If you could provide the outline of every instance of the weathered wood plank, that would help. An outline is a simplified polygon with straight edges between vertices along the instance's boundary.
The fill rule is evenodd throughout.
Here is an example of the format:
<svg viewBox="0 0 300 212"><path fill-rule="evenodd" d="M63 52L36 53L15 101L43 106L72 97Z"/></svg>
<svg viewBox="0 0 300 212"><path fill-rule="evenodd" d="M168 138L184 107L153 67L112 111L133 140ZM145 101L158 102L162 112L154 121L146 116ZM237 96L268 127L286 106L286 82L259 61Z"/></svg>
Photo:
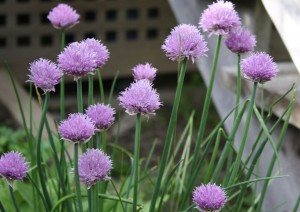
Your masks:
<svg viewBox="0 0 300 212"><path fill-rule="evenodd" d="M6 106L14 120L21 126L23 125L22 119L17 100L16 96L14 92L12 84L8 74L5 70L0 70L0 101L4 104L2 105ZM16 86L20 96L21 104L22 104L27 125L29 128L29 121L30 119L29 115L30 105L30 100L29 95L25 89L16 81ZM38 126L42 113L41 109L37 101L33 100L32 104L33 118L33 131L34 135L36 135ZM55 125L53 121L53 118L48 114L47 116L51 130L55 130ZM46 138L46 134L45 129L42 136Z"/></svg>

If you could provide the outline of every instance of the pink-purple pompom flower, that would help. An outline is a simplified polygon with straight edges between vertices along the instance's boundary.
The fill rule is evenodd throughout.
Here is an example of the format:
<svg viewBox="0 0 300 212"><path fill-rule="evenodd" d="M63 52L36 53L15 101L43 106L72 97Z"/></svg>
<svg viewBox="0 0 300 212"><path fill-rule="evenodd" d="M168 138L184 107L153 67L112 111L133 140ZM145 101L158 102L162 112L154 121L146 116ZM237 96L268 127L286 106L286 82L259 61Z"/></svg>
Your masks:
<svg viewBox="0 0 300 212"><path fill-rule="evenodd" d="M55 85L59 83L60 83L63 73L54 63L49 60L41 58L31 63L30 65L29 72L30 70L29 78L28 82L33 82L36 86L42 89L46 92L55 91Z"/></svg>
<svg viewBox="0 0 300 212"><path fill-rule="evenodd" d="M94 123L87 115L79 113L74 113L76 114L70 114L66 120L61 121L61 122L58 128L59 133L61 136L61 138L72 143L81 143L81 144L86 142L94 135L95 131L95 127Z"/></svg>
<svg viewBox="0 0 300 212"><path fill-rule="evenodd" d="M87 149L86 153L80 156L78 163L78 167L79 177L80 181L82 182L89 188L93 185L99 181L108 180L110 179L109 174L112 168L112 161L111 161L109 156L108 156L100 150L98 149Z"/></svg>
<svg viewBox="0 0 300 212"><path fill-rule="evenodd" d="M225 43L228 49L237 54L247 53L253 51L255 46L256 46L256 40L255 36L251 34L251 33L248 29L240 27L237 27L237 28L233 30L229 33L227 38L225 41Z"/></svg>
<svg viewBox="0 0 300 212"><path fill-rule="evenodd" d="M120 102L120 104L126 111L129 115L134 115L140 113L143 115L154 114L157 109L162 105L160 101L159 96L156 90L152 86L151 82L147 80L140 80L131 84L125 91L121 92L120 96L118 98Z"/></svg>
<svg viewBox="0 0 300 212"><path fill-rule="evenodd" d="M5 153L1 156L0 161L0 176L7 180L8 184L12 187L13 187L13 181L16 180L23 180L29 170L29 163L25 162L25 159L20 152L11 152Z"/></svg>
<svg viewBox="0 0 300 212"><path fill-rule="evenodd" d="M188 24L181 24L172 29L171 33L170 34L165 40L163 46L162 44L162 48L166 54L167 57L173 61L182 60L185 58L189 59L193 62L202 56L204 56L208 49L207 44L197 28L198 27Z"/></svg>
<svg viewBox="0 0 300 212"><path fill-rule="evenodd" d="M227 201L227 197L225 192L221 187L214 184L213 184L207 183L209 184L198 186L200 187L196 187L193 193L193 201L195 204L197 209L202 212L216 212L221 210L224 206Z"/></svg>
<svg viewBox="0 0 300 212"><path fill-rule="evenodd" d="M135 80L146 80L153 81L156 75L157 69L152 66L151 64L147 63L143 64L140 64L136 65L133 69L133 76Z"/></svg>
<svg viewBox="0 0 300 212"><path fill-rule="evenodd" d="M109 57L109 52L106 46L101 43L102 42L93 38L89 38L87 39L82 41L81 43L85 43L91 50L95 52L96 56L96 60L97 68L101 68L107 61Z"/></svg>
<svg viewBox="0 0 300 212"><path fill-rule="evenodd" d="M69 75L74 76L75 81L76 80L90 73L94 73L94 71L96 68L98 64L97 63L97 54L87 43L83 42L74 42L67 46L62 53L58 55L58 65L65 73Z"/></svg>
<svg viewBox="0 0 300 212"><path fill-rule="evenodd" d="M202 14L199 22L199 26L203 29L204 32L209 32L210 34L209 35L215 34L216 35L225 35L229 33L232 29L238 26L240 26L240 19L232 3L228 1L227 1L220 0L208 6L208 7Z"/></svg>
<svg viewBox="0 0 300 212"><path fill-rule="evenodd" d="M48 19L55 28L61 29L65 29L70 28L79 23L79 20L80 16L73 8L66 4L62 3L60 3L50 11L47 17Z"/></svg>
<svg viewBox="0 0 300 212"><path fill-rule="evenodd" d="M111 106L98 103L88 107L86 110L86 115L95 123L95 127L97 131L100 131L108 129L114 122L115 118L114 119L115 111Z"/></svg>
<svg viewBox="0 0 300 212"><path fill-rule="evenodd" d="M245 78L255 82L262 83L264 83L271 80L272 78L276 76L278 71L279 71L277 66L272 57L264 52L257 52L259 53L254 53L247 58L243 59L241 63L241 66L242 72Z"/></svg>

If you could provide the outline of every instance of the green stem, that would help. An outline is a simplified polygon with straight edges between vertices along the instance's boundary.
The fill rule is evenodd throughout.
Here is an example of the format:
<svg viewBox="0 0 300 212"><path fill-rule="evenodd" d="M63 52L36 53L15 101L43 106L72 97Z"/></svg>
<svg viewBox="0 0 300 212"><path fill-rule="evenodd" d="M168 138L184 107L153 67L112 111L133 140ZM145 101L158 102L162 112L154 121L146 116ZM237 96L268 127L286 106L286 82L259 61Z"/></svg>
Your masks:
<svg viewBox="0 0 300 212"><path fill-rule="evenodd" d="M163 152L161 159L160 164L157 180L155 186L154 192L152 197L150 209L150 212L154 212L155 210L156 203L159 193L162 179L165 168L167 161L168 154L170 150L173 132L174 132L175 124L174 124L177 117L177 114L181 96L183 85L186 70L187 64L187 58L185 58L181 65L181 69L180 74L177 85L174 102L172 110L169 124L166 136L165 144Z"/></svg>
<svg viewBox="0 0 300 212"><path fill-rule="evenodd" d="M79 113L83 113L83 103L82 88L82 78L79 78L77 81L77 103L78 111Z"/></svg>
<svg viewBox="0 0 300 212"><path fill-rule="evenodd" d="M139 161L140 147L140 143L141 125L141 115L139 112L136 116L136 123L135 136L134 155L134 187L133 206L133 211L135 212L137 209L137 204L138 190L139 172Z"/></svg>
<svg viewBox="0 0 300 212"><path fill-rule="evenodd" d="M5 63L6 67L6 70L8 73L13 86L14 91L16 95L17 100L19 109L21 114L22 120L22 121L26 135L27 138L30 139L30 135L29 134L27 125L25 117L23 108L21 102L18 90L17 89L15 81L10 69L10 65L9 67L8 63Z"/></svg>
<svg viewBox="0 0 300 212"><path fill-rule="evenodd" d="M237 81L236 98L236 104L235 104L237 107L235 111L234 118L235 120L237 116L239 111L239 106L241 95L241 69L240 67L241 57L239 53L237 55L237 69L238 67L237 74Z"/></svg>
<svg viewBox="0 0 300 212"><path fill-rule="evenodd" d="M237 80L236 97L236 101L235 106L236 104L236 109L234 115L234 120L236 119L239 112L239 107L241 95L241 66L240 68L241 57L239 53L237 55ZM228 153L227 166L225 175L224 180L224 182L228 182L229 179L231 174L231 169L233 157L234 151L231 147Z"/></svg>
<svg viewBox="0 0 300 212"><path fill-rule="evenodd" d="M125 212L125 207L124 207L122 199L115 185L111 179L110 181L119 199L119 201L123 210L123 212Z"/></svg>
<svg viewBox="0 0 300 212"><path fill-rule="evenodd" d="M230 185L233 183L236 176L238 172L239 167L241 163L242 155L243 154L247 138L251 120L255 101L256 92L258 83L256 82L254 82L251 100L250 103L246 120L244 128L244 130L241 142L238 153L236 158L231 176L229 180L228 185Z"/></svg>
<svg viewBox="0 0 300 212"><path fill-rule="evenodd" d="M42 115L38 131L37 142L37 166L41 184L43 193L49 210L51 207L51 203L49 194L45 183L46 181L45 174L43 170L42 164L41 149L41 145L42 135L44 124L46 119L46 115L48 107L49 99L50 97L49 92L46 92L45 95L45 100L43 108Z"/></svg>
<svg viewBox="0 0 300 212"><path fill-rule="evenodd" d="M90 74L88 76L88 104L89 106L93 104L94 103L93 96L93 76L94 75ZM86 144L84 144L90 148L93 148L94 142L96 142L92 137L89 143L88 141L88 143Z"/></svg>
<svg viewBox="0 0 300 212"><path fill-rule="evenodd" d="M88 76L88 105L92 105L94 103L93 98L93 76L94 75L90 74Z"/></svg>
<svg viewBox="0 0 300 212"><path fill-rule="evenodd" d="M60 116L61 120L65 119L65 90L64 75L61 79L60 88ZM65 32L64 28L61 32L61 51L63 51L65 47Z"/></svg>
<svg viewBox="0 0 300 212"><path fill-rule="evenodd" d="M62 190L63 196L67 195L66 185L67 186L68 186L68 182L65 183L64 180L64 176L61 165L60 164L56 148L54 142L54 141L50 127L48 122L46 118L45 123L48 134L49 140L49 142L53 152L53 156L55 164L59 178L59 186ZM70 211L71 211L71 207L68 201L67 204L67 210Z"/></svg>
<svg viewBox="0 0 300 212"><path fill-rule="evenodd" d="M5 209L0 199L0 210L1 212L5 212Z"/></svg>
<svg viewBox="0 0 300 212"><path fill-rule="evenodd" d="M16 201L13 189L10 185L9 188L11 196L12 201L15 208L16 212L20 212L18 205Z"/></svg>
<svg viewBox="0 0 300 212"><path fill-rule="evenodd" d="M75 143L74 148L74 167L75 177L76 193L77 200L78 206L78 210L79 212L83 212L82 201L81 196L80 183L79 179L78 164L78 155L79 143Z"/></svg>
<svg viewBox="0 0 300 212"><path fill-rule="evenodd" d="M197 158L198 158L200 150L202 140L203 140L206 125L207 121L208 113L210 105L213 87L214 85L215 77L218 61L221 43L222 37L223 36L219 35L218 38L214 55L213 63L210 80L209 82L207 91L205 99L200 123L197 137L196 144L193 156L193 162L191 168L191 170L195 170L196 165L197 167L198 162ZM194 184L194 182L188 182ZM198 170L195 171L198 172Z"/></svg>
<svg viewBox="0 0 300 212"><path fill-rule="evenodd" d="M100 96L100 102L104 103L105 100L104 91L103 83L100 71L101 70L97 69L97 73L99 82Z"/></svg>
<svg viewBox="0 0 300 212"><path fill-rule="evenodd" d="M229 151L232 147L234 142L234 138L239 126L244 113L248 105L249 101L250 100L246 100L246 101L244 104L242 109L240 110L236 120L235 121L232 129L224 147L221 155L218 162L213 174L212 179L211 177L211 182L215 182L219 176L223 165L225 161Z"/></svg>

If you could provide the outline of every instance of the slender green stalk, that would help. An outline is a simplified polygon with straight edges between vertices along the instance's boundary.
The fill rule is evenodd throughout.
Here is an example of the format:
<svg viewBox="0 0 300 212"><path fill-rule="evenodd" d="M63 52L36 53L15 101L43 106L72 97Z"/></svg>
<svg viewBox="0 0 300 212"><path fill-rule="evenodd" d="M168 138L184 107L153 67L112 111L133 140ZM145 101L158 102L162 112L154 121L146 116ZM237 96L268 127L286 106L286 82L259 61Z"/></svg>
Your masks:
<svg viewBox="0 0 300 212"><path fill-rule="evenodd" d="M118 70L114 77L111 87L108 101L108 104L111 104L113 94L115 87L116 82L119 74L119 72Z"/></svg>
<svg viewBox="0 0 300 212"><path fill-rule="evenodd" d="M266 182L265 180L263 187L261 191L261 195L256 209L257 212L261 211L262 206L266 193L269 184L269 180L267 180ZM289 122L287 121L285 121L280 134L277 145L277 151L279 151L282 145L283 140L286 133L286 132ZM271 176L271 175L273 171L274 165L276 161L277 155L276 157L275 151L272 157L271 162L268 169L266 176L267 177ZM294 90L292 98L293 103L295 100L296 91ZM292 110L290 110L287 116L287 120L290 116L292 112Z"/></svg>
<svg viewBox="0 0 300 212"><path fill-rule="evenodd" d="M97 184L96 184L90 189L88 190L91 190L91 206L92 210L90 211L94 212L97 212L97 208L98 198L97 193L98 195L97 190Z"/></svg>
<svg viewBox="0 0 300 212"><path fill-rule="evenodd" d="M0 199L0 210L1 212L5 212L5 209Z"/></svg>
<svg viewBox="0 0 300 212"><path fill-rule="evenodd" d="M60 117L62 121L65 117L65 90L64 75L61 80L60 87ZM61 31L61 51L63 51L65 47L65 31L63 28Z"/></svg>
<svg viewBox="0 0 300 212"><path fill-rule="evenodd" d="M6 70L8 73L13 86L14 91L16 95L17 100L19 109L21 114L22 120L22 121L26 135L27 138L30 139L30 135L29 134L27 125L25 117L23 108L21 102L20 98L19 93L16 86L15 81L11 72L10 67L7 62L6 64L5 62L6 68Z"/></svg>
<svg viewBox="0 0 300 212"><path fill-rule="evenodd" d="M81 113L83 112L83 103L82 88L82 78L81 78L77 80L77 102L78 112Z"/></svg>
<svg viewBox="0 0 300 212"><path fill-rule="evenodd" d="M215 51L214 56L211 74L210 80L208 86L206 95L204 103L203 110L201 114L201 118L200 122L199 129L196 141L196 144L193 155L193 161L191 166L191 170L194 170L198 163L198 159L200 151L201 143L203 139L206 125L208 116L211 99L213 87L214 86L215 76L217 68L218 61L221 43L222 37L223 36L219 35L218 38ZM194 181L190 181L192 176L191 177L192 173L190 175L189 183L193 184L195 183ZM200 170L196 170L197 174Z"/></svg>
<svg viewBox="0 0 300 212"><path fill-rule="evenodd" d="M194 184L190 183L188 183L186 187L186 189L184 195L182 199L182 208L188 207L186 205L189 201L189 199L191 195L192 191L194 187ZM210 149L211 144L215 137L214 135L213 138L212 136L206 146L202 156L200 160L195 168L195 170L200 170L201 167L207 156ZM191 178L189 178L193 181L197 181L195 180L200 176L197 173L197 171L193 171L192 175L191 173Z"/></svg>
<svg viewBox="0 0 300 212"><path fill-rule="evenodd" d="M51 207L51 203L50 198L46 185L45 179L45 174L43 170L42 164L41 147L42 134L44 125L46 119L46 115L48 107L49 100L50 96L49 92L46 92L45 95L45 100L43 108L42 115L38 131L37 142L37 166L41 184L43 193L49 210Z"/></svg>
<svg viewBox="0 0 300 212"><path fill-rule="evenodd" d="M123 210L123 212L125 212L125 210L122 199L115 185L111 179L110 181L119 199L119 201Z"/></svg>
<svg viewBox="0 0 300 212"><path fill-rule="evenodd" d="M74 164L75 180L76 192L77 196L78 210L79 212L83 212L83 209L81 197L81 193L79 177L78 166L78 155L79 143L76 143L74 147ZM82 91L82 80L80 77L77 81L77 102L78 112L81 113L83 112L83 108ZM83 149L83 153L85 150L86 149Z"/></svg>
<svg viewBox="0 0 300 212"><path fill-rule="evenodd" d="M59 188L61 188L64 197L67 193L66 187L68 187L68 180L65 184L64 180L64 176L61 165L60 164L57 151L55 146L54 141L50 127L46 117L45 123L48 134L50 146L51 146L53 152L53 156L55 164L59 178ZM69 203L67 200L67 209L68 211L72 211Z"/></svg>
<svg viewBox="0 0 300 212"><path fill-rule="evenodd" d="M16 212L20 212L20 210L16 201L13 189L10 185L9 188L11 196L12 201L15 208Z"/></svg>
<svg viewBox="0 0 300 212"><path fill-rule="evenodd" d="M100 71L101 70L97 69L97 73L99 82L100 96L100 100L103 104L105 101L104 90L103 83Z"/></svg>
<svg viewBox="0 0 300 212"><path fill-rule="evenodd" d="M30 123L29 124L29 134L30 138L26 139L28 140L29 148L29 152L30 156L31 166L36 165L36 159L34 149L35 151L35 146L33 143L33 123L32 108L33 84L34 83L30 82L30 88L29 93L30 97L29 110ZM37 195L35 190L33 186L32 188L33 202L34 208L38 208L37 203ZM32 175L35 181L37 182L37 174L35 170L33 173L32 171Z"/></svg>
<svg viewBox="0 0 300 212"><path fill-rule="evenodd" d="M83 212L82 201L81 196L80 183L79 179L78 164L78 155L79 143L76 143L74 146L74 166L75 178L76 194L77 199L78 209L79 212Z"/></svg>
<svg viewBox="0 0 300 212"><path fill-rule="evenodd" d="M221 135L223 130L221 127L218 132L216 141L212 156L210 160L210 161L206 174L204 181L204 183L208 183L211 176L215 161L215 159L216 159L219 148L220 141L221 139Z"/></svg>
<svg viewBox="0 0 300 212"><path fill-rule="evenodd" d="M300 192L297 200L293 209L293 212L297 212L298 209L300 204Z"/></svg>
<svg viewBox="0 0 300 212"><path fill-rule="evenodd" d="M241 57L239 53L237 55L237 80L236 97L236 109L234 115L234 120L236 119L239 111L239 107L241 95L241 66L240 68ZM228 155L227 163L226 174L225 172L224 182L228 182L229 179L231 174L231 169L233 157L234 151L234 149L230 148Z"/></svg>
<svg viewBox="0 0 300 212"><path fill-rule="evenodd" d="M92 105L94 103L93 96L93 76L94 75L90 74L88 76L88 105Z"/></svg>
<svg viewBox="0 0 300 212"><path fill-rule="evenodd" d="M253 88L252 95L250 103L246 120L244 128L244 130L241 142L238 153L236 158L231 176L229 180L228 185L230 185L233 183L236 176L238 172L239 167L241 163L242 155L243 154L247 138L251 120L254 106L256 93L257 87L258 82L254 82Z"/></svg>
<svg viewBox="0 0 300 212"><path fill-rule="evenodd" d="M264 117L264 106L265 108L264 101L264 86L265 85L261 84L261 89L260 87L261 91L261 107L260 105L261 109L261 115L263 119Z"/></svg>
<svg viewBox="0 0 300 212"><path fill-rule="evenodd" d="M173 132L174 132L175 124L174 126L175 121L177 118L177 114L181 96L183 85L186 70L187 62L187 58L185 58L181 65L181 69L180 74L177 85L174 102L172 110L169 124L166 136L165 144L163 152L161 159L160 164L157 180L155 186L154 192L152 197L150 209L150 212L154 212L155 210L156 202L159 194L161 183L167 160L168 154L170 150Z"/></svg>
<svg viewBox="0 0 300 212"><path fill-rule="evenodd" d="M93 74L89 74L88 77L88 104L89 106L93 104L94 103L93 94L93 86L94 88L93 84L94 84L93 78ZM84 144L90 148L92 148L94 144L94 141L96 144L97 140L96 142L92 137L90 141L91 142L89 142L86 144Z"/></svg>
<svg viewBox="0 0 300 212"><path fill-rule="evenodd" d="M219 176L223 165L225 161L228 154L229 149L232 148L232 147L234 140L235 135L240 124L240 122L247 107L249 102L248 99L244 104L242 109L240 110L236 120L235 121L233 127L227 140L224 148L218 162L213 174L212 179L211 177L211 182L215 182Z"/></svg>
<svg viewBox="0 0 300 212"><path fill-rule="evenodd" d="M136 123L135 136L134 155L134 187L133 206L133 210L134 212L137 211L137 204L138 190L139 172L139 161L140 147L140 143L141 125L141 115L139 112L136 116Z"/></svg>
<svg viewBox="0 0 300 212"><path fill-rule="evenodd" d="M241 94L241 69L240 67L241 57L239 53L237 55L237 81L236 98L236 105L237 107L235 111L234 118L235 120L237 116L239 111L239 106L238 106L240 102Z"/></svg>

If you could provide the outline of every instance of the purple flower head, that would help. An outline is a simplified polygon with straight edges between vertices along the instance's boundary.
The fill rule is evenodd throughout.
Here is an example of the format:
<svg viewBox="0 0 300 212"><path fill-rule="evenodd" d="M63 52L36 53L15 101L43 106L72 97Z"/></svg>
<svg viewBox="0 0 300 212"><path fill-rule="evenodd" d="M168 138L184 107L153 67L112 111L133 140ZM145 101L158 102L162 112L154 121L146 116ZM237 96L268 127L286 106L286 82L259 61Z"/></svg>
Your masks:
<svg viewBox="0 0 300 212"><path fill-rule="evenodd" d="M50 11L47 17L48 19L55 28L61 29L65 29L70 28L79 23L79 20L80 16L73 8L66 4L60 3L62 4L59 4Z"/></svg>
<svg viewBox="0 0 300 212"><path fill-rule="evenodd" d="M108 129L113 123L115 119L114 117L115 113L115 110L111 107L108 105L106 105L98 103L99 104L95 104L88 107L86 111L86 115L95 123L96 130L100 131Z"/></svg>
<svg viewBox="0 0 300 212"><path fill-rule="evenodd" d="M91 119L86 115L80 113L76 113L74 114L70 114L66 120L62 121L61 122L58 128L59 133L63 139L73 143L84 143L88 141L94 134L95 130L95 126Z"/></svg>
<svg viewBox="0 0 300 212"><path fill-rule="evenodd" d="M140 64L134 67L133 70L133 76L135 80L146 80L153 81L156 75L157 69L152 66L151 64L147 63L143 64Z"/></svg>
<svg viewBox="0 0 300 212"><path fill-rule="evenodd" d="M58 54L58 66L67 74L74 76L75 81L76 80L81 77L94 72L94 71L97 66L97 56L96 52L91 49L91 47L84 42L78 43L79 42L74 42L67 46L64 50L59 56Z"/></svg>
<svg viewBox="0 0 300 212"><path fill-rule="evenodd" d="M36 86L42 89L46 92L55 91L55 85L59 83L63 74L63 73L54 63L49 60L40 58L41 59L36 60L30 64L30 69L29 67L30 74L28 75L29 77L29 82L33 82Z"/></svg>
<svg viewBox="0 0 300 212"><path fill-rule="evenodd" d="M5 153L1 156L0 161L0 176L7 180L8 184L12 187L13 187L13 181L16 180L22 180L26 175L29 170L28 164L30 163L25 162L25 159L20 152L11 152Z"/></svg>
<svg viewBox="0 0 300 212"><path fill-rule="evenodd" d="M205 52L208 50L207 45L203 37L195 26L188 24L181 24L172 29L171 33L165 40L163 46L162 44L162 48L166 54L167 57L173 61L177 61L178 59L183 60L184 58L191 59L193 63L195 59L197 59L202 56L205 56Z"/></svg>
<svg viewBox="0 0 300 212"><path fill-rule="evenodd" d="M142 115L155 114L155 111L162 105L159 98L159 94L157 92L152 86L151 82L147 80L140 80L131 84L125 91L121 92L120 96L118 98L120 102L120 104L126 111L129 115L134 115L138 113L141 113Z"/></svg>
<svg viewBox="0 0 300 212"><path fill-rule="evenodd" d="M240 25L240 19L237 13L234 8L234 6L231 2L220 0L208 6L208 8L203 12L201 17L200 20L199 25L203 30L205 32L210 32L209 36L213 34L218 35L225 35L230 32L230 30Z"/></svg>
<svg viewBox="0 0 300 212"><path fill-rule="evenodd" d="M225 43L228 49L229 49L233 52L239 54L245 53L253 51L255 46L256 46L256 40L255 36L251 34L251 33L248 29L240 27L237 27L237 28L231 31L225 41Z"/></svg>
<svg viewBox="0 0 300 212"><path fill-rule="evenodd" d="M216 212L223 208L225 204L227 201L227 197L225 192L221 187L214 184L213 184L207 183L209 184L198 186L200 187L196 187L193 193L193 201L196 205L197 209L202 212Z"/></svg>
<svg viewBox="0 0 300 212"><path fill-rule="evenodd" d="M259 53L254 53L250 56L247 58L242 60L241 65L241 67L244 77L252 81L257 82L262 84L267 81L270 81L277 73L279 71L275 62L273 62L273 58L269 55L263 52L257 52Z"/></svg>
<svg viewBox="0 0 300 212"><path fill-rule="evenodd" d="M100 68L106 63L109 57L109 52L106 46L105 46L101 43L102 42L93 38L89 38L81 42L85 43L91 50L93 50L96 54L96 59L97 67Z"/></svg>
<svg viewBox="0 0 300 212"><path fill-rule="evenodd" d="M78 163L78 169L80 181L87 185L88 189L89 188L97 182L100 181L104 180L108 180L111 178L107 175L109 175L110 171L112 168L112 161L111 161L109 156L108 156L100 150L98 149L87 149L86 153L80 156Z"/></svg>

